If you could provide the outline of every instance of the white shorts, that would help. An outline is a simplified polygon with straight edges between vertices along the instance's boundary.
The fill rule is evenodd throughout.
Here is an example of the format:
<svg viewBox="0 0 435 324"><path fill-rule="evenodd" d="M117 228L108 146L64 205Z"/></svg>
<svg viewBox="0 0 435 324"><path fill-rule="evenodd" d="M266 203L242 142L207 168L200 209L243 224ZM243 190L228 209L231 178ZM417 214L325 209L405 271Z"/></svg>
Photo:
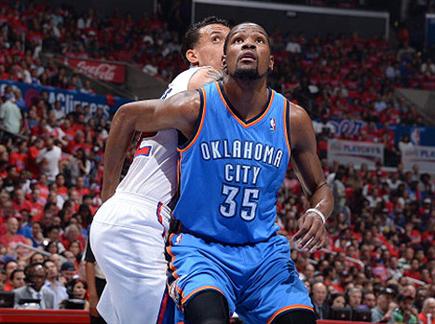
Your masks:
<svg viewBox="0 0 435 324"><path fill-rule="evenodd" d="M96 213L91 226L90 243L97 263L105 274L107 283L96 309L109 324L138 324L142 323L147 324L156 322L165 288L167 263L164 256L165 234L169 226L170 212L168 208L156 202L152 202L134 194L117 193L102 205Z"/></svg>

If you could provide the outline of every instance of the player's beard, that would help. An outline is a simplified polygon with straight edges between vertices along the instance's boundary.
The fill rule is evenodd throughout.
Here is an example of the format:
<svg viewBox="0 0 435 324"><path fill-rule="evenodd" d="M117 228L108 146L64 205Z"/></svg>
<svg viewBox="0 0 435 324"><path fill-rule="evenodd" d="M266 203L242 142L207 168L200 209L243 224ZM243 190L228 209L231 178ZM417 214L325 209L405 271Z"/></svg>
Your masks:
<svg viewBox="0 0 435 324"><path fill-rule="evenodd" d="M233 78L246 81L251 81L258 80L260 77L260 75L257 68L253 68L255 69L237 69L235 70L233 75L232 76Z"/></svg>
<svg viewBox="0 0 435 324"><path fill-rule="evenodd" d="M258 80L268 75L271 71L269 68L263 75L260 75L258 68L258 64L255 68L236 68L236 69L231 76L236 79L247 81L253 81Z"/></svg>
<svg viewBox="0 0 435 324"><path fill-rule="evenodd" d="M254 68L236 68L236 69L232 75L233 78L248 81L252 81L260 79L261 76L260 75L258 71L258 65Z"/></svg>

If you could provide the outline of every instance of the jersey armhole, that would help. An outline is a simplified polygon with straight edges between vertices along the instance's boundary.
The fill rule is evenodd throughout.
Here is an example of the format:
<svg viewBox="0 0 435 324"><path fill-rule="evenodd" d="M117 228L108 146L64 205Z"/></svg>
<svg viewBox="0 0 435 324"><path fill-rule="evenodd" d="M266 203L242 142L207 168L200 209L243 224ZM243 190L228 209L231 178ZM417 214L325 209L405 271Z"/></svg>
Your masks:
<svg viewBox="0 0 435 324"><path fill-rule="evenodd" d="M205 115L206 99L206 95L204 89L205 88L201 88L197 90L199 94L200 98L200 102L199 113L196 121L195 121L193 134L191 139L187 139L184 135L179 132L179 138L183 139L185 139L182 144L178 143L178 151L180 152L184 152L188 150L195 142L199 135L203 124Z"/></svg>
<svg viewBox="0 0 435 324"><path fill-rule="evenodd" d="M290 125L290 110L291 104L288 99L285 99L284 106L284 127L286 139L287 149L288 147L289 156L291 153L291 144Z"/></svg>

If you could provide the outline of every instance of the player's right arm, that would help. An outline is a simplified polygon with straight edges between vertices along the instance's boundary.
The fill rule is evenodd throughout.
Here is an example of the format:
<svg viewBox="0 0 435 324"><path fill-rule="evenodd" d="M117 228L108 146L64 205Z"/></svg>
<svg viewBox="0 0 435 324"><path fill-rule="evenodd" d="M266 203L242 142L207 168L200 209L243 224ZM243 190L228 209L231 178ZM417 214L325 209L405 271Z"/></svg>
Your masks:
<svg viewBox="0 0 435 324"><path fill-rule="evenodd" d="M144 132L156 132L162 130L175 128L182 132L186 138L190 138L193 134L194 125L199 114L200 102L200 94L196 91L185 91L171 97L165 101L159 100L148 100L128 103L120 107L113 118L104 156L104 168L102 197L103 201L107 200L114 192L118 184L126 150L133 135L136 130Z"/></svg>

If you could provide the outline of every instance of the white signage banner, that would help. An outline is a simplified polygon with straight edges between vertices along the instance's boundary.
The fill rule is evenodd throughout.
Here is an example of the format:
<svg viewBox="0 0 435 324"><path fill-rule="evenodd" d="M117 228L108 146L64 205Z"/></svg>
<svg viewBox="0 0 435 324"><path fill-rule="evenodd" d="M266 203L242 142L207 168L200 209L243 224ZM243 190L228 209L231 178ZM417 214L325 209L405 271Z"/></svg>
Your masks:
<svg viewBox="0 0 435 324"><path fill-rule="evenodd" d="M384 145L376 143L353 141L332 139L328 141L328 163L332 164L335 161L345 165L351 163L358 168L363 164L366 164L371 169L375 168L376 162L380 161L383 165L384 159Z"/></svg>
<svg viewBox="0 0 435 324"><path fill-rule="evenodd" d="M419 171L425 173L435 174L435 147L414 145L412 148L409 148L402 151L402 163L406 172L412 169L413 165L417 165L419 167Z"/></svg>

